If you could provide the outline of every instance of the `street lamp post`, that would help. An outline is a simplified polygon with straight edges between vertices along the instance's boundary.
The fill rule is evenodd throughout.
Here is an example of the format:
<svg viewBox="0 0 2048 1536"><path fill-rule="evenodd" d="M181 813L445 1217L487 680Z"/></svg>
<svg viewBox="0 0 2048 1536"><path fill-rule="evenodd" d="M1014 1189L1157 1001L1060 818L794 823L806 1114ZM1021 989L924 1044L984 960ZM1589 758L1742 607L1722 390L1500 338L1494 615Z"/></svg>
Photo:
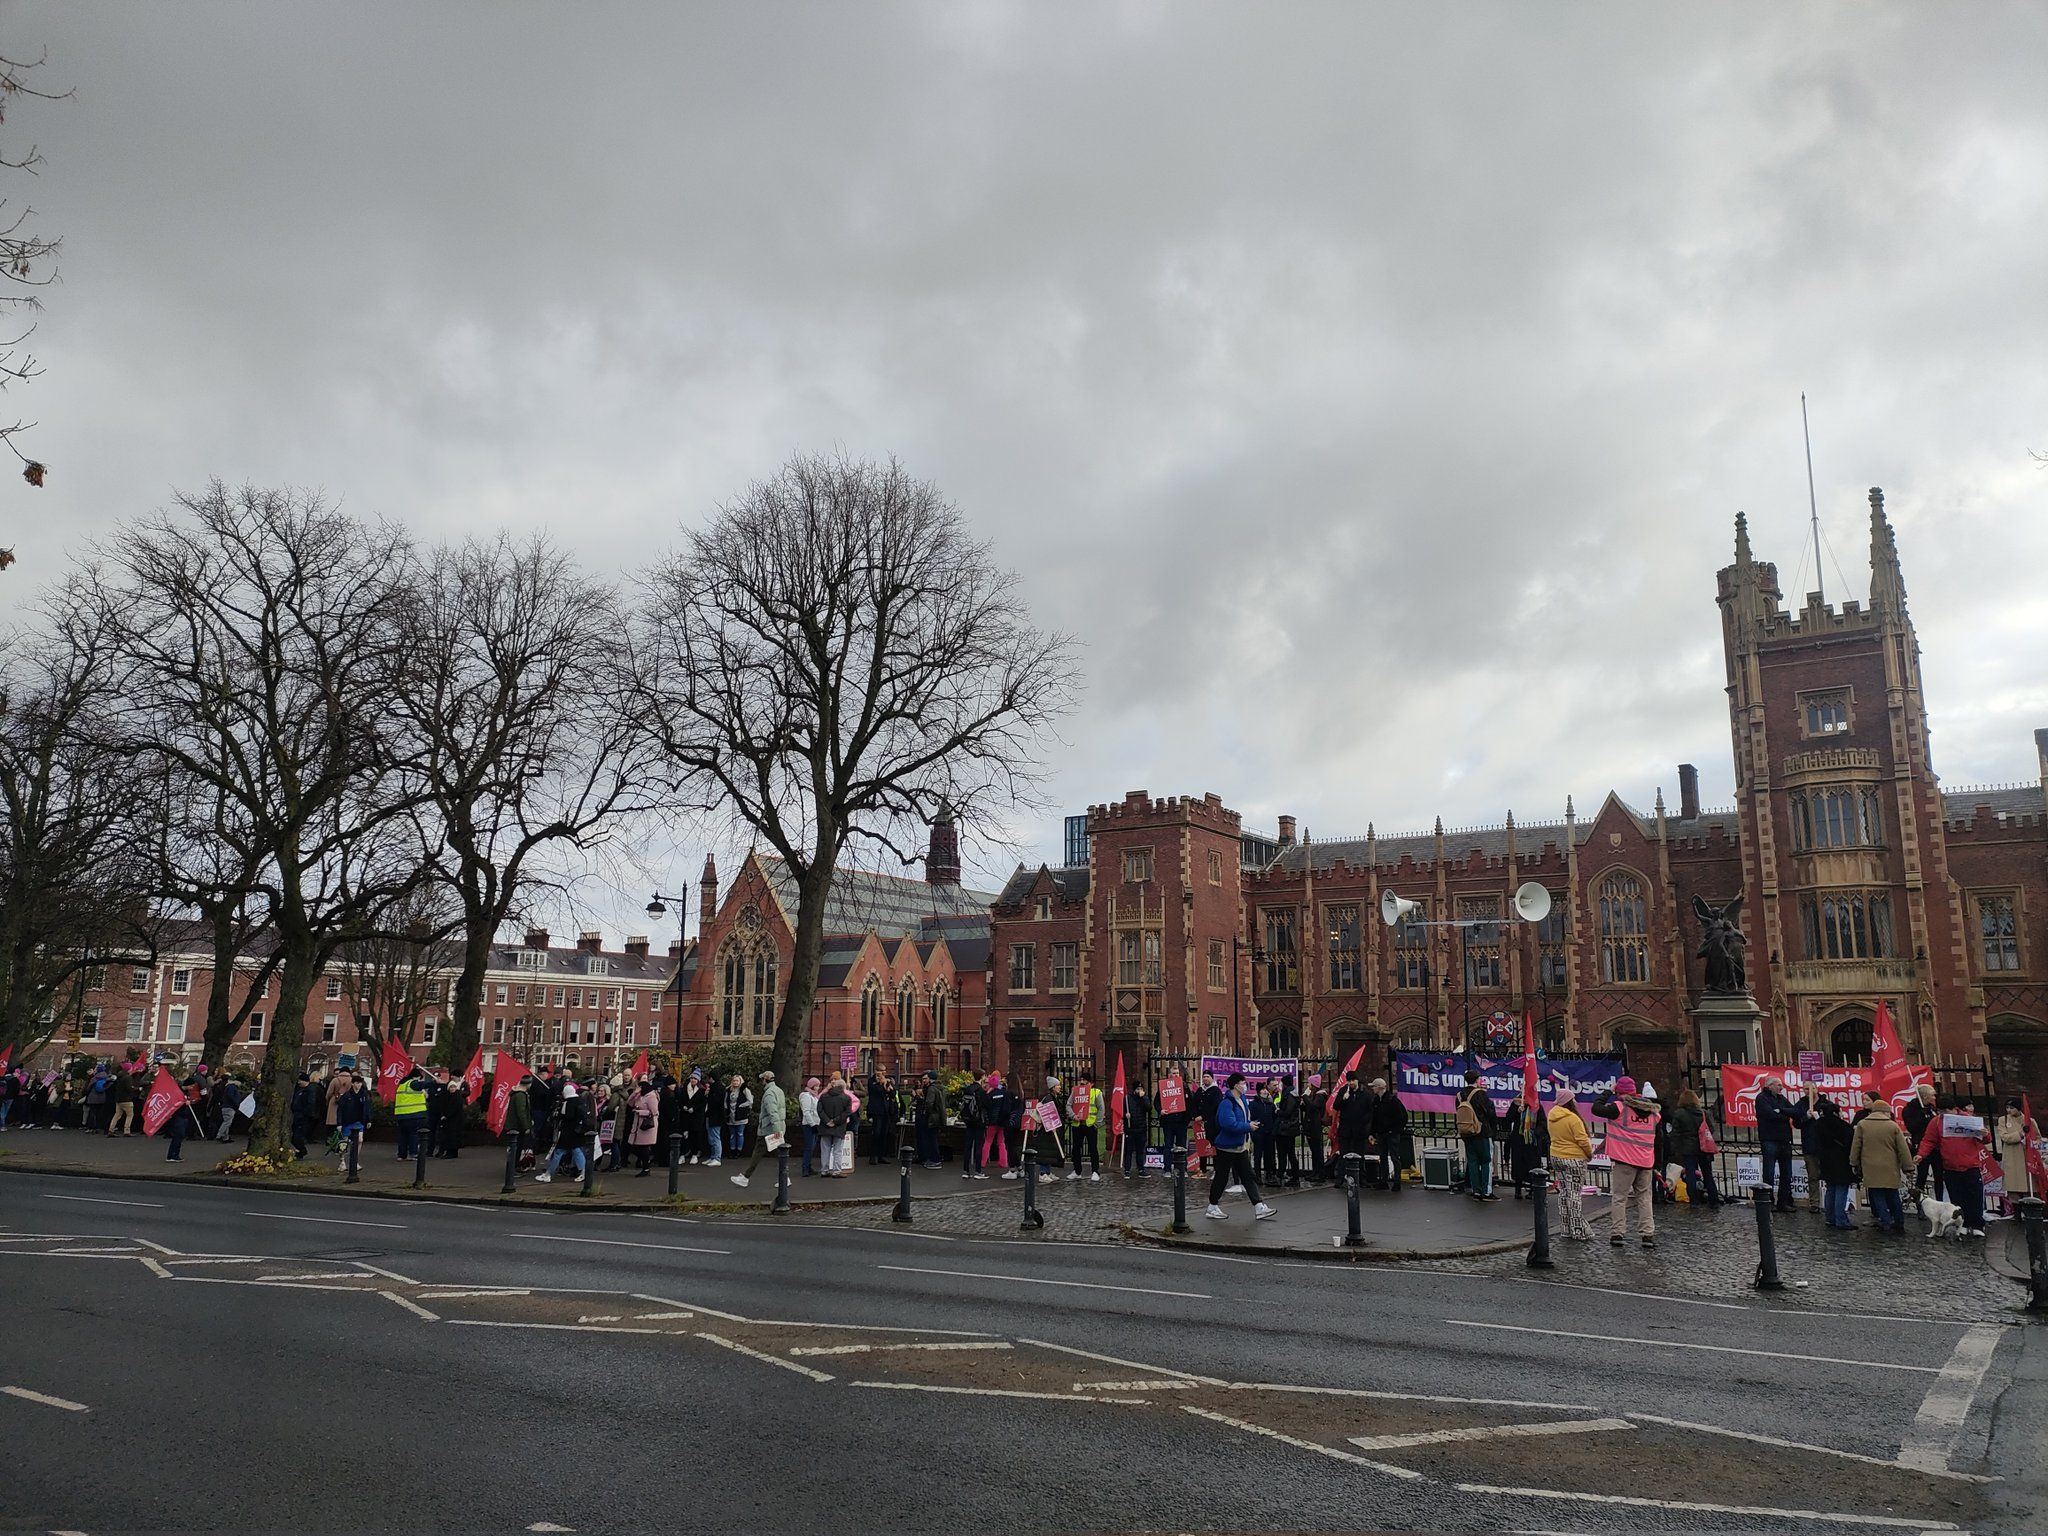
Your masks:
<svg viewBox="0 0 2048 1536"><path fill-rule="evenodd" d="M680 977L686 942L687 903L684 898L665 895L656 891L645 910L651 918L660 919L668 913L667 903L675 903L678 921L677 975L675 980L676 994L676 1012L674 1045L672 1054L679 1057L682 1051L683 992Z"/></svg>
<svg viewBox="0 0 2048 1536"><path fill-rule="evenodd" d="M1253 981L1256 985L1256 968L1267 960L1267 952L1263 947L1255 944L1247 945L1240 936L1232 934L1232 1027L1233 1049L1241 1043L1241 993L1243 989L1237 983L1239 957L1248 952L1254 966Z"/></svg>

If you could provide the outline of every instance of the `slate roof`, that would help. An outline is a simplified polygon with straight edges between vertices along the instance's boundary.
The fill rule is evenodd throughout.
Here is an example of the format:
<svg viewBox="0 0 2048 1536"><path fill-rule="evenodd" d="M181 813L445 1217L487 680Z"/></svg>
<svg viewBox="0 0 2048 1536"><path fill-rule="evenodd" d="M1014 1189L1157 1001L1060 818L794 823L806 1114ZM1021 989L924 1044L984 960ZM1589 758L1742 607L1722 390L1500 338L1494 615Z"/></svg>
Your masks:
<svg viewBox="0 0 2048 1536"><path fill-rule="evenodd" d="M1979 806L1988 806L1996 815L2040 815L2048 811L2048 799L2040 785L2024 785L2005 788L1977 789L1964 788L1953 792L1942 792L1943 815L1948 820L1970 820Z"/></svg>
<svg viewBox="0 0 2048 1536"><path fill-rule="evenodd" d="M1050 876L1055 890L1063 900L1073 901L1085 899L1090 888L1090 873L1087 866L1066 866L1057 868L1042 864L1036 867L1019 866L1006 883L1002 893L993 899L1001 905L1017 905L1023 901L1042 871Z"/></svg>
<svg viewBox="0 0 2048 1536"><path fill-rule="evenodd" d="M985 923L994 895L960 886L936 886L923 879L842 868L836 871L827 899L824 921L827 934L858 934L871 929L885 937L921 933L926 918L977 916ZM779 855L759 854L760 867L786 912L793 918L799 904L798 885Z"/></svg>
<svg viewBox="0 0 2048 1536"><path fill-rule="evenodd" d="M1341 861L1355 869L1366 867L1368 843L1363 837L1293 844L1282 849L1265 872L1300 875L1312 849L1315 872L1324 873ZM1483 859L1507 857L1507 827L1446 829L1442 839L1446 860L1461 860L1476 849ZM1405 855L1422 864L1435 857L1434 832L1378 837L1373 845L1373 854L1382 868L1398 864ZM1706 811L1694 818L1666 817L1666 833L1670 839L1706 838L1718 832L1733 840L1738 830L1735 810ZM1539 852L1546 843L1564 845L1565 822L1517 823L1515 830L1516 849L1522 855ZM1656 837L1655 813L1643 813L1623 803L1623 808L1647 838ZM1582 845L1591 834L1593 817L1585 817L1576 822L1576 841Z"/></svg>

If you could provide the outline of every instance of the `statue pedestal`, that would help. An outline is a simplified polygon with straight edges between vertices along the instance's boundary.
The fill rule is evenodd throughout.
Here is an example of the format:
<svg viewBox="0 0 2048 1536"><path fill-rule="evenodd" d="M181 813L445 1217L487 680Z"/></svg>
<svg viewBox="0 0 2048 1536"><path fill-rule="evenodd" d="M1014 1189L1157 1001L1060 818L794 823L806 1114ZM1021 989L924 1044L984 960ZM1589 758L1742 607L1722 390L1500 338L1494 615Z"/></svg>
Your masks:
<svg viewBox="0 0 2048 1536"><path fill-rule="evenodd" d="M1690 1010L1694 1028L1694 1047L1700 1062L1727 1061L1757 1062L1765 1059L1762 1040L1764 1012L1752 997L1745 994L1703 994L1696 998Z"/></svg>

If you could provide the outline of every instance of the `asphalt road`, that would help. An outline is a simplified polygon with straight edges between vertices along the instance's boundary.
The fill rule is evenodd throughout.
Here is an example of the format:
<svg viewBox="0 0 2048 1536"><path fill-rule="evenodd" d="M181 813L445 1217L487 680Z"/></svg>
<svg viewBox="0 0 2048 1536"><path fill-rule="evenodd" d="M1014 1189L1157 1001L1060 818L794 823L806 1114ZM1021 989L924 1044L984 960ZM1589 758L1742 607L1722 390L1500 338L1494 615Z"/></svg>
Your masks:
<svg viewBox="0 0 2048 1536"><path fill-rule="evenodd" d="M2048 1351L2037 1326L1840 1314L1396 1267L1341 1267L1134 1248L655 1216L550 1213L8 1173L0 1187L0 1529L46 1531L1005 1530L2040 1530Z"/></svg>

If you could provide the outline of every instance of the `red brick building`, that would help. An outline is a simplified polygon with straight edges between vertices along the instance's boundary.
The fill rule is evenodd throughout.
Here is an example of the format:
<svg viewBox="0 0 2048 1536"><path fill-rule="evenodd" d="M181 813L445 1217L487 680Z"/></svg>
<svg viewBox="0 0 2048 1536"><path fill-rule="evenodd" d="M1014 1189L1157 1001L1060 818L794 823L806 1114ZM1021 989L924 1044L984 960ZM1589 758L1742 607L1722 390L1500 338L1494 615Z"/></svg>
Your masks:
<svg viewBox="0 0 2048 1536"><path fill-rule="evenodd" d="M1345 1055L1358 1045L1460 1047L1490 1020L1532 1014L1551 1049L1626 1047L1639 1070L1668 1081L1685 1061L1723 1056L1788 1062L1813 1049L1839 1061L1867 1058L1874 1004L1887 1000L1911 1055L1989 1061L2000 1083L2030 1081L2048 1095L2048 731L2037 732L2038 781L1986 791L1943 791L1932 768L1918 653L1893 533L1876 490L1871 493L1871 596L1831 608L1815 593L1797 615L1784 610L1774 565L1754 560L1743 518L1718 583L1738 805L1705 811L1691 765L1677 768L1678 805L1636 810L1611 793L1585 817L1566 796L1561 818L1408 834L1313 842L1283 816L1275 838L1247 835L1217 797L1156 799L1136 791L1071 827L1065 867L1017 870L994 907L991 1012L1017 1066L1032 1070L1054 1045L1143 1058L1146 1052ZM1706 995L1695 897L1719 908L1739 895L1753 1002ZM1541 922L1513 922L1515 891L1530 881L1550 894ZM1378 907L1390 890L1427 922L1494 926L1384 925Z"/></svg>

